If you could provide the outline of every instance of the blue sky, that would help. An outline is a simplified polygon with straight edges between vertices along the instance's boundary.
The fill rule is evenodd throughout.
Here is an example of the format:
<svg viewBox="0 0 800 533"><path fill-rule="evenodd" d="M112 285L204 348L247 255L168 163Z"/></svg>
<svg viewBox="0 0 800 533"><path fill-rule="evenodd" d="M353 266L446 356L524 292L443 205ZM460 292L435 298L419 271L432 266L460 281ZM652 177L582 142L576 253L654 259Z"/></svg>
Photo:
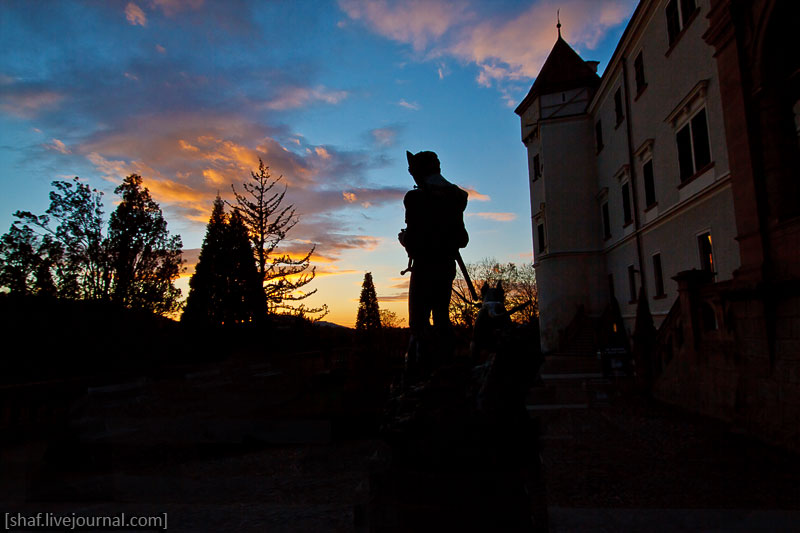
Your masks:
<svg viewBox="0 0 800 533"><path fill-rule="evenodd" d="M51 181L77 176L105 192L106 217L114 207L114 188L128 173L139 173L165 213L171 231L182 236L189 270L179 283L185 292L216 192L229 199L231 185L243 182L261 157L288 187L286 198L302 217L284 245L288 252L302 253L314 244L318 276L311 286L319 290L309 301L330 305L329 321L353 325L363 273L372 271L381 305L405 317L408 276L398 276L407 259L395 237L403 222L402 196L414 184L407 172L405 150L438 152L445 177L471 192L466 221L472 242L462 253L467 263L491 256L500 261L530 262L532 253L526 155L519 136L519 119L512 111L526 93L556 39L556 10L560 8L563 36L586 59L599 60L601 72L636 4L635 0L490 1L405 0L401 1L284 1L137 0L117 2L3 2L0 9L0 225L5 232L15 210L46 211Z"/></svg>

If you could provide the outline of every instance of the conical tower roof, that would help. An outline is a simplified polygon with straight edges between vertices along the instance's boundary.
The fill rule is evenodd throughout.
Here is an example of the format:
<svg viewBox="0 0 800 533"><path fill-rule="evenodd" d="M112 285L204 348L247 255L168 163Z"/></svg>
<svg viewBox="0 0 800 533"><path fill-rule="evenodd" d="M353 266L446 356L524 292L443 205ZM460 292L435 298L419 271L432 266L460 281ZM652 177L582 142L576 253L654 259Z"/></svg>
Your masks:
<svg viewBox="0 0 800 533"><path fill-rule="evenodd" d="M581 58L559 34L558 38L527 95L515 110L516 114L521 115L537 95L564 91L581 87L597 87L600 82L600 78L589 64Z"/></svg>

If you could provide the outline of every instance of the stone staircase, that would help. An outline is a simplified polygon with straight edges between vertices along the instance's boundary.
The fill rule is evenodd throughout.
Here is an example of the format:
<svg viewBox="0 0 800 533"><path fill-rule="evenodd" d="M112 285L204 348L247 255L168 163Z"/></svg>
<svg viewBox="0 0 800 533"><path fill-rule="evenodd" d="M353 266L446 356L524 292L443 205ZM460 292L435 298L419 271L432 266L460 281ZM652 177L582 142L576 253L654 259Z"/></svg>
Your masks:
<svg viewBox="0 0 800 533"><path fill-rule="evenodd" d="M612 383L603 376L601 362L596 356L577 355L565 355L561 353L546 356L540 372L541 382L530 390L527 399L527 407L529 411L548 411L568 409L587 409L591 403L607 400Z"/></svg>

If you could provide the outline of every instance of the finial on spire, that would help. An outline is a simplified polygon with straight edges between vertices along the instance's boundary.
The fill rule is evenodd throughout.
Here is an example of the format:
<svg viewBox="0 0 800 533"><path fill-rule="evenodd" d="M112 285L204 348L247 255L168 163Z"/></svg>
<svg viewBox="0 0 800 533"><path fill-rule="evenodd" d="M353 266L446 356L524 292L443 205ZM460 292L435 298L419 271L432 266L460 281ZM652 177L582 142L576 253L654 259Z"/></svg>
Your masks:
<svg viewBox="0 0 800 533"><path fill-rule="evenodd" d="M560 10L561 9L557 10L557 23L558 37L561 38L561 31L560 14Z"/></svg>

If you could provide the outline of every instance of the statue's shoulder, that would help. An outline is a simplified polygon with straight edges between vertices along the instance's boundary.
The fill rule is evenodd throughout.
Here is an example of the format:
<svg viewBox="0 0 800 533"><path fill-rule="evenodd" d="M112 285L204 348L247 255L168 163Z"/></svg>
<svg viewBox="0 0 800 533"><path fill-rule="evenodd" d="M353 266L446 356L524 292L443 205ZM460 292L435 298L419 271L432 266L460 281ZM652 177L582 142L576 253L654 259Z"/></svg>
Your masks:
<svg viewBox="0 0 800 533"><path fill-rule="evenodd" d="M419 204L423 199L424 195L423 189L413 189L408 191L405 195L404 199L404 203L405 207L413 207Z"/></svg>

